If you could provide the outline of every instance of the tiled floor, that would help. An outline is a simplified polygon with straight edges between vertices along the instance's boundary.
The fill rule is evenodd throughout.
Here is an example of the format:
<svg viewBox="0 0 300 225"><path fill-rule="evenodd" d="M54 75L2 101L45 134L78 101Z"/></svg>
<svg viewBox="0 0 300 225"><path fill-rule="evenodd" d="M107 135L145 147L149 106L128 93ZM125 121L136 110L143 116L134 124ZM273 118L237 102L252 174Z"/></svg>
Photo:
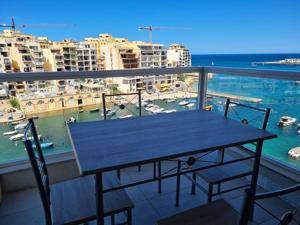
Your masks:
<svg viewBox="0 0 300 225"><path fill-rule="evenodd" d="M150 183L127 189L128 193L134 202L135 206L133 210L133 225L154 225L158 219L166 217L201 204L205 204L207 197L203 192L197 191L196 195L191 195L190 183L186 178L182 177L180 207L175 207L175 178L168 179L163 181L163 187L161 195L157 193L157 182ZM0 207L0 225L40 225L44 224L44 220L42 208L37 190L35 189L30 189L5 195L2 203ZM126 182L151 176L153 171L152 165L147 165L142 167L142 171L138 172L136 167L122 171L122 182ZM282 201L277 199L271 201L266 204L271 211L277 215L280 215L289 208L289 205ZM227 193L220 197L224 198L235 208L239 211L242 200L242 191L238 191L234 193ZM255 211L255 221L259 224L265 225L278 224L268 215L258 208ZM109 220L107 220L107 224L109 224ZM95 225L95 222L90 223Z"/></svg>

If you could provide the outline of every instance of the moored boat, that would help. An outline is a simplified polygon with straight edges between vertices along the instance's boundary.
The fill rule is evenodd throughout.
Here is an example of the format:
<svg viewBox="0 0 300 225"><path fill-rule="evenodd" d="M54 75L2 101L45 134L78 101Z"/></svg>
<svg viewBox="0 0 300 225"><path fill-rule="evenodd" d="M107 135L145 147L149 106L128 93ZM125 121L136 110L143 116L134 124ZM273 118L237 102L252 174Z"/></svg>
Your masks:
<svg viewBox="0 0 300 225"><path fill-rule="evenodd" d="M77 120L73 117L70 117L66 122L66 124L73 123L77 122L75 121Z"/></svg>
<svg viewBox="0 0 300 225"><path fill-rule="evenodd" d="M190 108L195 106L195 103L190 103L185 106Z"/></svg>
<svg viewBox="0 0 300 225"><path fill-rule="evenodd" d="M127 114L129 115L119 116L117 117L120 119L122 119L134 117L133 116L132 114Z"/></svg>
<svg viewBox="0 0 300 225"><path fill-rule="evenodd" d="M14 135L9 138L11 141L19 140L23 138L24 136L24 134L23 133L19 134L21 133Z"/></svg>
<svg viewBox="0 0 300 225"><path fill-rule="evenodd" d="M279 121L278 126L283 126L281 127L293 125L297 120L298 119L288 116L282 116Z"/></svg>
<svg viewBox="0 0 300 225"><path fill-rule="evenodd" d="M6 136L17 134L18 132L19 131L16 130L12 131L4 132L3 135Z"/></svg>
<svg viewBox="0 0 300 225"><path fill-rule="evenodd" d="M99 112L100 109L99 108L95 108L90 110L91 113L95 112Z"/></svg>
<svg viewBox="0 0 300 225"><path fill-rule="evenodd" d="M21 123L15 126L14 127L15 130L20 130L24 129L27 125L27 123Z"/></svg>
<svg viewBox="0 0 300 225"><path fill-rule="evenodd" d="M300 157L300 147L297 147L293 148L288 151L288 155L293 158L296 159Z"/></svg>
<svg viewBox="0 0 300 225"><path fill-rule="evenodd" d="M298 124L297 125L297 133L300 134L300 123Z"/></svg>
<svg viewBox="0 0 300 225"><path fill-rule="evenodd" d="M166 101L167 103L171 103L176 101L176 99L167 99Z"/></svg>
<svg viewBox="0 0 300 225"><path fill-rule="evenodd" d="M117 111L118 110L108 109L106 111L106 116L110 117L111 116L115 115ZM104 116L103 112L101 115Z"/></svg>
<svg viewBox="0 0 300 225"><path fill-rule="evenodd" d="M169 110L165 110L162 112L167 113L172 113L178 111L175 109L171 109Z"/></svg>
<svg viewBox="0 0 300 225"><path fill-rule="evenodd" d="M178 104L178 105L183 106L185 106L189 104L189 102L184 100L182 102L181 100Z"/></svg>

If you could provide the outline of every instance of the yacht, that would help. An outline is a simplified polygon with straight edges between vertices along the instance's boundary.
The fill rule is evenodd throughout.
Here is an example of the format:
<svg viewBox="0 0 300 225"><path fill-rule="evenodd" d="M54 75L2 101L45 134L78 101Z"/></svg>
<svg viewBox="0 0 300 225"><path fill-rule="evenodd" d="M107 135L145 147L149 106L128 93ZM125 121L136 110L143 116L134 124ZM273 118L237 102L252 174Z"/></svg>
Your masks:
<svg viewBox="0 0 300 225"><path fill-rule="evenodd" d="M95 108L90 110L91 113L95 112L99 112L100 109L99 108Z"/></svg>
<svg viewBox="0 0 300 225"><path fill-rule="evenodd" d="M190 103L185 106L189 108L196 106L195 105L195 103Z"/></svg>
<svg viewBox="0 0 300 225"><path fill-rule="evenodd" d="M171 109L169 110L165 110L162 112L167 113L172 113L178 111L175 109Z"/></svg>
<svg viewBox="0 0 300 225"><path fill-rule="evenodd" d="M293 148L288 151L288 155L293 158L296 159L300 157L300 147L297 147Z"/></svg>
<svg viewBox="0 0 300 225"><path fill-rule="evenodd" d="M77 120L73 117L70 117L66 122L66 124L75 123L76 121Z"/></svg>
<svg viewBox="0 0 300 225"><path fill-rule="evenodd" d="M178 105L183 106L185 106L189 104L189 102L184 100L182 102L181 100L178 104Z"/></svg>
<svg viewBox="0 0 300 225"><path fill-rule="evenodd" d="M23 138L24 136L24 134L23 133L19 134L21 133L14 135L9 138L11 141L15 141Z"/></svg>
<svg viewBox="0 0 300 225"><path fill-rule="evenodd" d="M298 119L288 116L282 116L280 119L279 124L278 122L278 126L283 126L281 127L293 125L297 120Z"/></svg>
<svg viewBox="0 0 300 225"><path fill-rule="evenodd" d="M117 117L120 119L122 119L134 117L133 116L132 114L127 114L129 115L119 116Z"/></svg>
<svg viewBox="0 0 300 225"><path fill-rule="evenodd" d="M3 135L6 136L17 134L18 132L19 131L16 130L12 131L4 132Z"/></svg>
<svg viewBox="0 0 300 225"><path fill-rule="evenodd" d="M27 125L27 123L21 123L15 126L14 127L15 130L20 130L24 129Z"/></svg>
<svg viewBox="0 0 300 225"><path fill-rule="evenodd" d="M166 101L167 103L171 103L177 101L174 99L167 99Z"/></svg>
<svg viewBox="0 0 300 225"><path fill-rule="evenodd" d="M106 112L106 116L110 117L111 116L115 115L117 110L109 109L107 109ZM104 116L103 112L101 115Z"/></svg>

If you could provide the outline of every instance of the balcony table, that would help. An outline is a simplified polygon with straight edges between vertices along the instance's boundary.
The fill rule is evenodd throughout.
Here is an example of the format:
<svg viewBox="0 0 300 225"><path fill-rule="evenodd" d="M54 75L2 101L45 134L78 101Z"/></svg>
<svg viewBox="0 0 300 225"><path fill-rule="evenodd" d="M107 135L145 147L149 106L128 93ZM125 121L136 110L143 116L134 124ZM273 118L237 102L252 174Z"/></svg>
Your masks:
<svg viewBox="0 0 300 225"><path fill-rule="evenodd" d="M102 174L106 172L138 165L186 156L249 143L257 142L253 167L253 174L251 182L251 186L255 191L257 181L263 141L277 137L276 135L224 117L218 114L204 110L192 110L166 114L161 114L136 118L76 123L68 125L68 130L71 141L80 173L82 176L95 175L97 214L97 224L104 225L103 208L103 193L113 190L104 190L102 183ZM154 181L158 178L155 177L148 182ZM131 186L143 183L143 181L134 184ZM125 185L122 187L130 187Z"/></svg>

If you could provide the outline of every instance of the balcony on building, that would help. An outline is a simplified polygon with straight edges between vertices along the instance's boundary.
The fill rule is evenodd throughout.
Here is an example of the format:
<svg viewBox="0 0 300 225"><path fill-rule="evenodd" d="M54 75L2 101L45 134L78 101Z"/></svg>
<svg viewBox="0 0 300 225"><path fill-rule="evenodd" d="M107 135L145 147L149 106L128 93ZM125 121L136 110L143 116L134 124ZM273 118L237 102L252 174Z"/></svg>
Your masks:
<svg viewBox="0 0 300 225"><path fill-rule="evenodd" d="M63 73L59 72L45 73L41 72L24 74L27 80L20 81L17 74L2 74L1 82L9 82L8 89L14 90L19 94L24 93L26 89L25 84L30 85L31 90L37 87L43 90L53 83L60 93L48 99L44 98L24 103L36 110L43 110L43 103L47 102L54 108L65 107L60 116L66 120L60 121L58 117L52 123L60 129L65 131L67 137L67 126L65 122L71 115L77 118L88 116L93 120L103 119L101 113L91 113L87 110L94 109L95 105L101 109L101 93L110 93L111 90L107 88L105 78L118 78L118 72L124 76L116 87L127 86L134 94L138 90L142 91L144 100L153 93L166 106L166 99L158 93L150 90L157 89L157 86L173 87L167 99L173 99L176 91L182 94L187 91L175 87L176 75L189 74L198 82L200 76L200 82L195 85L196 91L189 93L197 99L197 106L202 107L200 103L206 106L209 100L206 87L209 83L208 73L225 74L234 76L273 79L271 80L285 79L289 82L294 82L296 74L300 79L300 73L287 73L280 71L266 71L251 69L239 69L212 67L194 67L160 68L166 65L165 61L157 62L150 58L140 63L142 67L152 67L152 69L138 69L139 63L135 53L129 51L121 54L124 70L112 71L99 71L77 72L93 69L97 62L86 62L78 58L78 62L66 58L69 54L54 57L64 58L64 62L58 62L56 66L62 69ZM16 145L22 146L18 153L19 157L11 161L0 162L0 225L30 225L34 224L41 225L45 223L42 205L32 170L21 139ZM133 225L155 225L158 220L207 203L206 193L197 189L196 194L191 194L191 181L182 175L180 205L175 207L175 197L176 181L175 177L163 180L161 193L157 193L157 183L153 182L130 188L125 188L135 206L133 210ZM299 168L273 158L265 154L262 158L259 170L258 192L272 191L300 183L300 172ZM49 169L50 183L54 184L80 177L79 169L77 165L74 153L68 139L63 139L55 130L51 133L55 136L56 144L65 147L56 152L52 149L45 150L46 161ZM291 196L277 197L262 204L279 219L287 210L294 210L300 203L300 193L296 192ZM153 178L153 164L145 163L141 168L140 172L137 167L132 167L121 170L121 182L135 181L139 179ZM230 192L226 192L216 197L216 199L223 199L240 214L244 195L244 188ZM254 210L254 219L253 224L266 225L276 224L277 220L258 207ZM44 122L52 112L45 110L38 119L37 129L42 128ZM241 155L237 147L229 147L228 151L231 157L238 159ZM174 161L170 160L163 165L165 170L174 168ZM93 102L81 114L82 105L89 101ZM47 136L48 129L44 127L45 140L51 140L52 136ZM206 157L207 162L216 158L215 154ZM152 46L141 46L143 50L152 49ZM130 110L136 110L136 101L131 106ZM297 211L296 219L300 220L300 211ZM116 220L123 219L123 214L117 216ZM235 182L224 185L230 188ZM105 224L112 224L109 217ZM120 104L112 105L108 107L120 107ZM159 45L153 48L163 49ZM220 105L220 109L224 110L224 105ZM186 107L181 110L193 110ZM28 73L32 69L28 65ZM34 110L30 115L36 115ZM70 51L70 47L63 50ZM45 74L49 80L45 81ZM89 224L96 224L95 220ZM232 85L228 89L236 87ZM154 115L146 115L150 118ZM141 129L137 127L137 132ZM264 106L263 102L260 106Z"/></svg>

